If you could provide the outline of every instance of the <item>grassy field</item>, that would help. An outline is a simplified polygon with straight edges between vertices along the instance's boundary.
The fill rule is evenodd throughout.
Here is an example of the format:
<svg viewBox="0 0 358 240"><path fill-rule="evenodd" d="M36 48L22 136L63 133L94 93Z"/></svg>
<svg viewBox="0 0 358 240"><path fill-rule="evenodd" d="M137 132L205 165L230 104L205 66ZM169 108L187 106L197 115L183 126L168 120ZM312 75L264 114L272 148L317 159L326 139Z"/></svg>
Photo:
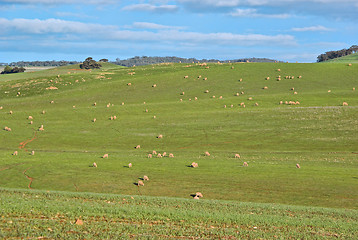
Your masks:
<svg viewBox="0 0 358 240"><path fill-rule="evenodd" d="M358 63L349 66L345 63L328 64L240 63L234 64L166 64L128 68L107 64L100 70L80 70L77 65L43 71L0 76L0 116L1 128L9 127L12 131L1 130L0 143L0 186L4 188L0 196L7 201L14 201L8 195L40 196L41 201L56 201L57 196L67 203L61 211L73 217L71 206L87 201L70 199L116 198L118 202L122 195L134 196L135 201L154 202L159 206L163 200L173 207L179 200L183 205L202 204L200 208L209 205L221 210L228 203L231 207L219 224L230 226L232 219L246 217L239 210L244 204L246 209L264 208L262 221L270 221L270 207L298 209L305 214L315 211L313 215L323 221L331 221L328 216L339 212L347 225L331 227L319 222L312 225L319 234L313 234L299 226L298 222L291 222L295 227L294 233L281 221L279 238L319 238L341 236L350 239L352 235L350 222L358 222L347 213L356 213L358 206L358 88ZM179 232L180 220L168 221L173 227L173 233L165 232L163 236L199 236L200 231L209 234L214 231L213 236L232 236L244 238L244 233L253 238L273 238L277 229L275 224L266 222L268 230L252 231L255 221L244 221L243 233L228 229L226 233L200 227L187 235ZM4 224L12 218L11 211L19 218L29 209L21 210L23 198L14 209L4 205ZM134 210L140 216L135 221L155 221L156 210L141 214L142 208ZM144 223L160 239L160 230L169 226ZM192 203L192 195L199 191L209 200ZM49 194L37 191L93 192L100 195L73 193ZM109 214L104 211L81 215L89 218ZM139 188L136 184L145 174L151 179ZM188 230L191 223L198 227L205 223L196 219L186 225ZM153 150L167 156L147 158ZM119 220L114 224L122 224L125 229L136 227ZM220 217L218 210L213 210L211 218ZM324 218L320 218L320 207L325 207ZM189 167L192 162L198 162L199 168ZM162 210L174 215L182 213L172 213L169 207ZM57 211L55 206L45 218ZM40 203L38 214L45 212ZM190 217L203 216L201 211ZM284 102L300 102L296 106ZM97 223L89 221L95 229ZM45 131L38 131L42 124ZM279 218L281 209L274 218ZM241 226L237 221L232 226ZM10 190L11 188L32 190ZM204 156L207 150L211 156ZM95 161L98 167L91 167ZM245 161L249 167L242 167ZM228 213L238 211L238 215ZM171 152L175 158L168 157ZM11 155L18 150L18 155ZM101 157L108 153L108 158ZM29 229L29 233L37 232Z"/></svg>
<svg viewBox="0 0 358 240"><path fill-rule="evenodd" d="M20 236L26 239L175 239L316 239L356 239L358 230L358 212L354 210L291 206L278 204L249 203L233 201L204 200L196 201L178 198L135 196L82 193L67 193L32 190L5 189L0 188L0 202L2 209L0 225L0 237L4 239L16 239Z"/></svg>

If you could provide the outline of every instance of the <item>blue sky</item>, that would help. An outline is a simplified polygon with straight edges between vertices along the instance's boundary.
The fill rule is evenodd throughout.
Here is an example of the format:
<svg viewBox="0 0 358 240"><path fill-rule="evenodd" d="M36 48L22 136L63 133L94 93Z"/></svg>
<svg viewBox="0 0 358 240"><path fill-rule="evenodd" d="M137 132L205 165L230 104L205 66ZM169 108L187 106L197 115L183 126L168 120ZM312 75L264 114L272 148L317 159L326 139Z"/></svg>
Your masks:
<svg viewBox="0 0 358 240"><path fill-rule="evenodd" d="M90 56L97 60L104 57L113 61L117 58L124 59L136 56L170 56L203 58L230 59L253 57L263 57L292 62L315 62L318 55L327 51L345 48L358 44L358 0L233 0L94 0L0 0L0 62L44 60L74 60L81 61Z"/></svg>

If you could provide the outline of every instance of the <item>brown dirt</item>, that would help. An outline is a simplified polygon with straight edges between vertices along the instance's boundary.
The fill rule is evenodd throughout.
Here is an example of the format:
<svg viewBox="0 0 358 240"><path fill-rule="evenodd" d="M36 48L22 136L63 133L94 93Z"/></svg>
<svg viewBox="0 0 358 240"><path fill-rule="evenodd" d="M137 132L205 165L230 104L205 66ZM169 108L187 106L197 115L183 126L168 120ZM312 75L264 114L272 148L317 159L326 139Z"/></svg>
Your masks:
<svg viewBox="0 0 358 240"><path fill-rule="evenodd" d="M23 149L27 152L29 150L25 149L25 148L27 144L35 140L36 138L37 131L36 133L36 130L32 139L26 140L20 143L19 149Z"/></svg>
<svg viewBox="0 0 358 240"><path fill-rule="evenodd" d="M29 168L25 170L24 169L23 173L30 181L28 185L28 187L30 190L31 188L32 190L31 185L34 179L26 174L26 172Z"/></svg>

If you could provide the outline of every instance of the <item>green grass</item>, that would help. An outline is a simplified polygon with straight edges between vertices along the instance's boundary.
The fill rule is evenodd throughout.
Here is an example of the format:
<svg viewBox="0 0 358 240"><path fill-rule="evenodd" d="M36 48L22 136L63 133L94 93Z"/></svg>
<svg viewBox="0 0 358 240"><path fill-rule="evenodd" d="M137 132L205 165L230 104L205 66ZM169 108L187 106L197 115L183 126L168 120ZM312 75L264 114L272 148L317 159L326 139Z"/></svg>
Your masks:
<svg viewBox="0 0 358 240"><path fill-rule="evenodd" d="M223 65L211 64L209 69L196 65L189 67L183 64L160 65L139 67L129 69L108 64L102 70L84 71L72 66L40 72L19 74L17 78L10 76L1 77L0 94L2 109L0 113L2 127L11 127L11 132L2 131L0 158L1 175L0 184L5 187L27 188L29 181L24 175L23 171L34 179L31 186L35 189L108 193L135 194L137 190L134 184L142 175L147 175L152 179L151 184L143 189L143 194L154 196L189 197L192 192L199 191L205 192L206 198L258 202L264 202L357 209L358 190L357 173L358 113L358 103L357 92L352 90L357 84L357 65L349 67L345 64L324 65L320 64L246 63L245 64ZM175 158L146 158L153 150L175 154ZM282 101L299 101L301 105L291 106L278 103ZM28 143L24 149L19 149L20 143L35 137L34 141ZM187 167L194 161L199 163L199 168L194 169ZM42 133L36 130L42 125L46 128ZM349 102L349 107L341 107L343 101ZM204 151L210 151L211 157L204 157ZM26 118L33 115L33 126ZM249 168L241 167L244 161L248 162ZM58 90L45 90L51 86L56 86ZM241 159L234 159L235 153L240 153ZM93 162L98 164L99 168L90 168ZM106 153L110 154L108 159L100 159ZM18 156L10 155L16 150L20 151ZM295 79L285 79L286 75L295 76ZM245 102L246 108L239 107L240 102ZM282 81L276 81L277 75L281 75ZM113 115L117 116L116 120L108 120ZM237 91L245 95L233 96ZM125 168L131 161L133 168ZM302 169L296 169L296 163L301 165ZM155 138L162 133L163 139ZM142 149L133 149L140 144ZM29 155L33 149L36 155ZM134 76L127 74L136 71Z"/></svg>
<svg viewBox="0 0 358 240"><path fill-rule="evenodd" d="M355 54L352 54L345 56L333 59L326 61L331 63L333 63L331 62L338 63L358 63L358 53L353 53Z"/></svg>
<svg viewBox="0 0 358 240"><path fill-rule="evenodd" d="M196 238L211 239L220 239L224 238L239 239L355 239L357 231L358 211L354 210L291 206L276 204L249 203L233 201L201 200L200 201L180 198L155 197L84 193L69 193L32 190L8 189L0 188L0 204L1 210L0 237L7 239L23 238L36 239L42 238L51 239L151 239L177 238L190 239ZM77 219L82 220L83 225L76 224Z"/></svg>

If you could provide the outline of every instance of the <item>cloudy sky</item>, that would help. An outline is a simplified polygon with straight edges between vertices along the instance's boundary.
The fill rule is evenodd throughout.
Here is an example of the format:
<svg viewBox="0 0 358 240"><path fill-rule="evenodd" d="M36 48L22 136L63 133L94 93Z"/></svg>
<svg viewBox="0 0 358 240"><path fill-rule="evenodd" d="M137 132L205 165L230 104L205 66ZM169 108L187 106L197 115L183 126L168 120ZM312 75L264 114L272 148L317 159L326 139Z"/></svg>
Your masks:
<svg viewBox="0 0 358 240"><path fill-rule="evenodd" d="M347 48L358 43L358 0L130 0L0 0L0 62L44 60L76 60L81 61L90 56L95 59L106 58L113 61L117 58L124 59L135 56L170 56L203 58L230 59L252 57L263 57L292 62L315 62L318 55L327 51Z"/></svg>

